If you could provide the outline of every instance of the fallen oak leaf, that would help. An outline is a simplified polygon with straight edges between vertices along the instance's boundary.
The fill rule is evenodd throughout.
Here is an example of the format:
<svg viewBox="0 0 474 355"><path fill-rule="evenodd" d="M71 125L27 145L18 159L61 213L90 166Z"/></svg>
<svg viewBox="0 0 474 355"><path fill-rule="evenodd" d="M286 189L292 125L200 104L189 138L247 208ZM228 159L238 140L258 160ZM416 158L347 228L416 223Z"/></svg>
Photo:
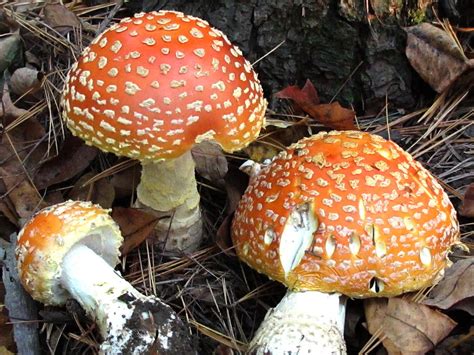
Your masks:
<svg viewBox="0 0 474 355"><path fill-rule="evenodd" d="M124 237L124 242L121 248L122 255L127 255L132 250L142 243L145 240L152 235L154 229L160 218L155 216L140 209L136 208L115 207L112 211L112 218L117 222Z"/></svg>
<svg viewBox="0 0 474 355"><path fill-rule="evenodd" d="M375 300L371 299L365 300L364 305L369 332L372 334L382 326L382 333L386 338L383 342L389 353L412 354L426 353L447 336L453 330L457 323L447 316L442 313L422 304L410 301L400 297L389 298L385 304L382 300ZM371 312L370 309L375 303L377 306L377 312Z"/></svg>
<svg viewBox="0 0 474 355"><path fill-rule="evenodd" d="M365 317L367 321L367 329L371 335L376 333L379 334L378 338L382 339L383 345L389 354L396 354L398 351L398 347L379 330L382 329L387 307L388 302L388 298L373 298L364 300L364 309Z"/></svg>
<svg viewBox="0 0 474 355"><path fill-rule="evenodd" d="M440 312L418 303L412 302L402 298L391 298L388 303L385 322L384 320L384 331L388 338L392 340L401 350L402 353L413 352L424 353L431 349L442 340L453 330L457 323L447 316Z"/></svg>
<svg viewBox="0 0 474 355"><path fill-rule="evenodd" d="M460 302L470 299L471 302L474 303L474 290L473 286L474 276L474 258L469 258L455 262L453 266L446 270L445 276L443 278L433 289L430 293L428 298L423 301L424 304L443 309L457 308ZM469 312L473 317L472 307L463 309Z"/></svg>
<svg viewBox="0 0 474 355"><path fill-rule="evenodd" d="M313 84L308 79L302 89L296 86L289 86L274 95L278 98L283 98L292 100L295 105L315 119L318 122L330 128L338 130L353 130L357 129L354 123L355 113L353 110L343 108L337 101L329 104L320 104L319 98Z"/></svg>

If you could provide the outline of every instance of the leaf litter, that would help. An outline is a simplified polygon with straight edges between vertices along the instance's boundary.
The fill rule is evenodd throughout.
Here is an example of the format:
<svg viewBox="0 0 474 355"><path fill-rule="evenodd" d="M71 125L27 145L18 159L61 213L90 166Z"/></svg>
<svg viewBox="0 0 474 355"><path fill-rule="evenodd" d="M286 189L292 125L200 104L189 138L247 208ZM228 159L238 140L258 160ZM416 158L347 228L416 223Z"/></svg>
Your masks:
<svg viewBox="0 0 474 355"><path fill-rule="evenodd" d="M199 151L198 175L203 213L208 239L202 249L190 255L167 255L151 242L156 217L132 206L141 168L134 162L121 160L83 145L67 134L59 115L58 101L66 71L80 50L92 40L96 32L116 17L125 15L114 3L88 7L79 1L48 4L39 2L6 7L0 13L6 19L11 33L0 38L0 67L4 75L1 107L2 131L0 146L0 212L4 217L0 222L19 228L30 215L46 204L70 198L90 200L112 210L112 216L118 222L125 238L122 274L144 293L156 293L192 324L202 353L229 353L243 351L270 306L275 305L284 293L284 288L240 264L233 254L229 231L233 211L249 179L237 169L248 157L261 162L272 157L286 146L306 135L325 129L360 129L392 137L405 148L411 150L421 162L437 176L464 217L461 221L461 236L466 245L473 246L472 193L466 182L472 174L473 130L469 125L474 109L461 80L468 60L434 45L425 29L412 30L413 40L420 45L407 57L416 57L413 66L420 73L428 67L425 59L438 50L445 64L430 64L439 69L436 80L430 83L441 92L432 105L407 114L389 105L377 115L359 116L355 125L355 112L335 102L321 103L316 88L309 80L303 87L290 86L275 94L277 98L288 99L286 111L278 112L269 111L268 124L256 143L242 153L227 155L208 147ZM454 310L471 315L473 297L469 283L472 271L472 257L457 252L453 257L456 262L443 279L431 292L423 291L415 303L405 297L367 301L362 315L362 302L349 301L350 333L366 332L361 338L373 337L366 346L354 343L358 351L376 349L381 340L388 353L417 353L431 350L445 338L453 352L472 341L473 333ZM40 335L52 352L80 353L97 351L99 338L91 322L75 314L73 324L55 318L55 310L43 308L38 316L42 321ZM0 349L12 350L11 340L1 337ZM452 65L449 78L440 78L444 65ZM0 330L9 329L4 317L0 319ZM23 52L28 61L19 60ZM423 303L417 302L427 295Z"/></svg>

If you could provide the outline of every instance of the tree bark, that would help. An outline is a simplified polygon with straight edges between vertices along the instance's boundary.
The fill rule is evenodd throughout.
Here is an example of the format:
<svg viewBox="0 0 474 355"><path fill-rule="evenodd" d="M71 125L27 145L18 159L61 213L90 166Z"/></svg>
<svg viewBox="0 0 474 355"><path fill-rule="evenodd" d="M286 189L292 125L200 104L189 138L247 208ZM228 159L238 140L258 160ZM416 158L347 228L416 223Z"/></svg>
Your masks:
<svg viewBox="0 0 474 355"><path fill-rule="evenodd" d="M132 12L164 9L180 11L206 19L215 27L226 33L231 40L240 47L251 62L263 57L284 41L281 46L255 65L267 97L275 105L272 95L288 85L302 85L309 78L318 90L323 103L336 100L345 105L353 105L361 112L368 108L375 112L385 105L386 95L392 108L411 108L416 104L418 90L413 84L413 76L417 74L412 70L405 56L405 34L401 27L424 20L428 0L370 0L368 10L363 0L197 0L192 2L185 0L146 0L129 3L129 7Z"/></svg>

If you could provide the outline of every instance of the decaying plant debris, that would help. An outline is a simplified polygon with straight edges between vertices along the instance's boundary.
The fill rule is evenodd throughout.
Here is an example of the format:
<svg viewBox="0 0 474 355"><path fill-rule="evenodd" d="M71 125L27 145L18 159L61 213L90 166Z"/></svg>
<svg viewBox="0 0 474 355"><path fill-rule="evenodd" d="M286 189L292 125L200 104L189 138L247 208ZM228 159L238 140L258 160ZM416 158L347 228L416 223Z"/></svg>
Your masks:
<svg viewBox="0 0 474 355"><path fill-rule="evenodd" d="M375 115L353 117L350 107L342 108L336 101L326 102L297 102L302 93L293 88L281 88L280 97L293 99L282 104L285 110L268 111L268 126L257 142L240 154L222 156L211 148L200 149L199 184L205 220L207 240L200 250L190 255L170 256L149 240L156 218L141 210L132 208L140 167L135 161L119 159L84 145L67 133L59 116L59 97L67 70L81 50L106 26L129 13L114 3L89 6L77 1L51 5L41 2L9 4L0 8L0 58L2 103L0 109L2 135L0 145L0 237L7 245L10 236L39 208L71 198L90 200L112 210L112 215L120 225L125 236L122 271L127 279L144 294L156 294L174 308L191 326L193 334L199 339L199 352L203 354L225 354L243 352L269 307L274 306L284 293L283 288L239 263L232 250L227 228L235 204L246 184L246 177L236 169L249 156L255 160L268 159L285 146L308 134L332 127L327 120L337 116L345 124L390 138L408 150L438 178L450 195L461 216L462 241L473 251L474 245L472 181L474 162L474 104L472 96L472 81L454 80L436 96L431 104L418 107L409 112L390 106L388 96L386 107ZM431 329L416 327L417 322L425 322L431 311L441 320L435 335L429 337L441 351L460 354L474 345L474 325L470 323L474 305L474 297L467 287L472 280L465 273L472 273L472 253L459 251L451 258L457 263L446 279L429 294L430 289L392 301L380 300L364 306L361 301L350 301L346 331L346 339L351 353L372 351L382 344L392 353L429 350L429 344L413 345ZM96 352L100 343L97 331L77 304L72 303L66 308L41 308L35 319L25 320L9 316L4 304L5 287L0 283L0 353L14 352L21 347L13 341L12 323L27 321L37 324L42 352L79 354ZM312 114L319 103L337 108L339 115L333 112L320 119ZM474 57L464 32L460 32L459 40L466 63ZM399 316L383 323L380 313ZM460 293L454 294L442 289L454 285ZM408 313L412 326L400 327Z"/></svg>

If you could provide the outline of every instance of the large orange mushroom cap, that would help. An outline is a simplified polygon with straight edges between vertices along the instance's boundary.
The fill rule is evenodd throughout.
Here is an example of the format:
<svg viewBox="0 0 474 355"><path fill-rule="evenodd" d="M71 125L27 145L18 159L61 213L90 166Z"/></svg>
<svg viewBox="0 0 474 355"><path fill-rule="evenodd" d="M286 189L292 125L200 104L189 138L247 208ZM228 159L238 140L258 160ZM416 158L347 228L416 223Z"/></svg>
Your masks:
<svg viewBox="0 0 474 355"><path fill-rule="evenodd" d="M338 132L321 133L304 139L282 152L252 180L237 209L232 227L232 237L239 257L253 268L286 285L291 289L341 293L353 297L392 296L431 285L446 266L448 253L453 244L459 243L459 228L454 209L446 194L433 176L407 153L394 143L374 135L354 131Z"/></svg>
<svg viewBox="0 0 474 355"><path fill-rule="evenodd" d="M203 140L216 140L227 152L243 148L257 137L264 122L266 103L259 80L251 65L221 31L213 28L204 20L172 11L160 11L136 14L133 18L126 18L99 35L85 50L69 72L62 100L64 118L73 134L105 151L145 161L151 161L179 156L191 149L192 145Z"/></svg>

